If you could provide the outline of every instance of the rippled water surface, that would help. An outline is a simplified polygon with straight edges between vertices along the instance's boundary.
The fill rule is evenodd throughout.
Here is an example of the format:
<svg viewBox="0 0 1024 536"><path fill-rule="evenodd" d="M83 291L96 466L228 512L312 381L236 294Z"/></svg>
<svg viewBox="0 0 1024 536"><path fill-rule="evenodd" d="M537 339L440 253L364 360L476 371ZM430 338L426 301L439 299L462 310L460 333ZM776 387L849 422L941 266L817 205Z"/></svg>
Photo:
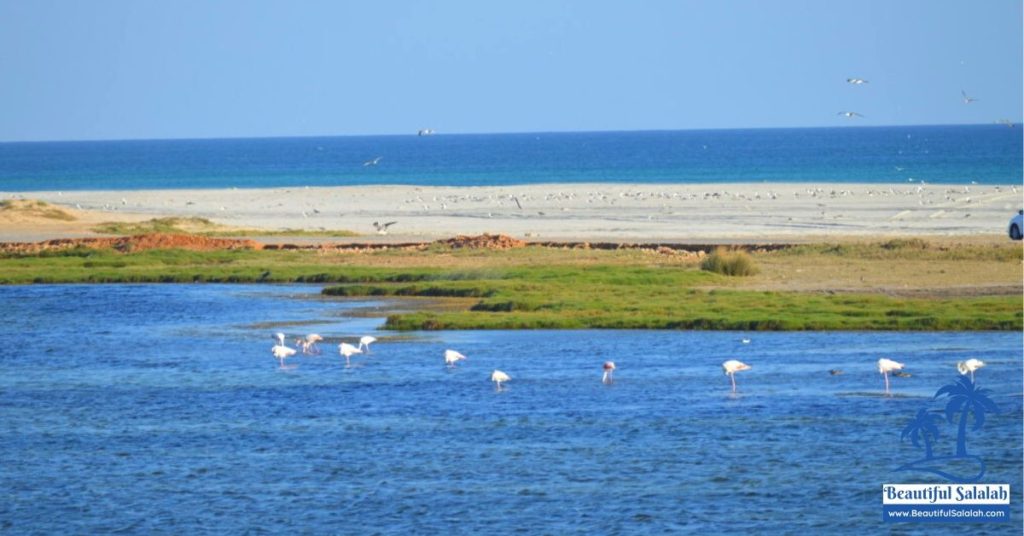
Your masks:
<svg viewBox="0 0 1024 536"><path fill-rule="evenodd" d="M1020 534L1022 343L1020 333L756 333L619 331L521 331L445 332L405 335L373 332L380 320L344 316L374 304L319 299L317 287L184 285L0 287L8 343L0 364L0 524L0 533L105 533L284 532L386 534L471 532L584 533L660 533L672 531L855 533L895 532ZM989 464L985 482L1011 484L1014 521L999 524L887 525L881 521L881 484L938 481L926 474L894 472L897 465L920 458L922 452L899 435L920 407L941 408L930 396L956 376L954 363L972 356L988 362L977 378L1001 410L968 436L968 450ZM323 356L292 358L284 371L270 355L273 331L296 335L316 331L328 337ZM904 361L913 377L894 379L895 397L886 398L874 363L881 355ZM348 368L336 353L339 339L371 333L382 339ZM738 375L739 395L731 396L719 363L737 357L754 367ZM935 452L953 454L955 426L943 423ZM457 370L445 370L441 355L450 347L470 356ZM601 363L610 358L618 364L614 385L601 385ZM513 378L504 391L497 392L487 378L498 367Z"/></svg>

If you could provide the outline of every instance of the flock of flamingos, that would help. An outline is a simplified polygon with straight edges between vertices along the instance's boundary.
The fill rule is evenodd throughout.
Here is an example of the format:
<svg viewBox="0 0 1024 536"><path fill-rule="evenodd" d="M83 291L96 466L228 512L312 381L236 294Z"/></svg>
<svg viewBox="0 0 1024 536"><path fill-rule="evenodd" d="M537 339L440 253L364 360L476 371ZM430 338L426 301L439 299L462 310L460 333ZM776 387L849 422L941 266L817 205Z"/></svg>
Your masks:
<svg viewBox="0 0 1024 536"><path fill-rule="evenodd" d="M339 346L339 354L345 358L346 368L350 366L351 356L369 351L370 345L378 340L374 337L368 335L360 338L358 346L343 342ZM882 358L877 361L879 373L883 375L886 395L890 394L889 374L896 376L909 376L903 372L904 364L887 358ZM272 353L278 360L281 368L286 368L285 359L294 356L299 350L287 346L285 342L286 336L282 333L275 333L278 343L272 347ZM302 338L295 339L296 346L306 355L313 355L321 353L317 343L324 340L319 334L309 334ZM737 389L735 374L740 371L751 370L751 366L735 359L722 362L723 371L730 379L733 394ZM985 366L984 362L978 359L972 358L957 363L957 369L961 375L970 375L973 382L975 371ZM447 367L452 368L460 361L466 359L465 355L448 348L444 353L444 362ZM512 380L507 373L497 369L492 372L490 379L496 384L496 389L501 390L503 383ZM602 383L609 384L613 381L612 373L616 368L614 361L605 361L602 366L603 370ZM833 375L842 374L842 370L834 369L829 372ZM742 339L742 344L749 344L750 339Z"/></svg>

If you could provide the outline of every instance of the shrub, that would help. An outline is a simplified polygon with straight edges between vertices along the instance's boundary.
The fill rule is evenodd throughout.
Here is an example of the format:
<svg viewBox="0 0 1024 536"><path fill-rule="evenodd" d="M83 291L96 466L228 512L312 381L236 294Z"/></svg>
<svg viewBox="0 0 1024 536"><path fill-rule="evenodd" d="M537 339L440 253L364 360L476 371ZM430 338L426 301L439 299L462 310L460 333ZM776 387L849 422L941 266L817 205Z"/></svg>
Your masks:
<svg viewBox="0 0 1024 536"><path fill-rule="evenodd" d="M751 276L760 272L750 255L743 251L728 251L720 247L714 252L702 261L700 266L702 270L730 276Z"/></svg>

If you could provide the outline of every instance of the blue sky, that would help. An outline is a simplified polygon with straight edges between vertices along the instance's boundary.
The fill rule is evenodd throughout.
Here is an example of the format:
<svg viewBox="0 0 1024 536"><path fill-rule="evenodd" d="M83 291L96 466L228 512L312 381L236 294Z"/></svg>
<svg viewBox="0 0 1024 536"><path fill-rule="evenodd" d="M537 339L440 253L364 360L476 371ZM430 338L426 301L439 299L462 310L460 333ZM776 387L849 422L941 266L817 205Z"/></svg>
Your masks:
<svg viewBox="0 0 1024 536"><path fill-rule="evenodd" d="M1018 0L956 1L930 0L731 0L611 2L578 0L313 2L203 1L92 1L0 0L0 141L399 134L429 127L442 133L986 123L1022 117L1022 3ZM851 121L835 114L849 109L865 116ZM847 85L848 76L868 79L866 86ZM966 106L960 98L961 89L979 100Z"/></svg>

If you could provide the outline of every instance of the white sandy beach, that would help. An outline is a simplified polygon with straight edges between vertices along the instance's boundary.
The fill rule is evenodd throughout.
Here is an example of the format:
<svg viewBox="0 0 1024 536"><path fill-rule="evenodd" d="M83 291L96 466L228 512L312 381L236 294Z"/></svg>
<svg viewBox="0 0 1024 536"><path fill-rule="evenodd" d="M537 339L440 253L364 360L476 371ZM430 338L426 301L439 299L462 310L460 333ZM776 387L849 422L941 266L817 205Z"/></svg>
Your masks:
<svg viewBox="0 0 1024 536"><path fill-rule="evenodd" d="M67 208L80 219L72 222L19 221L15 218L0 219L0 241L31 241L59 237L91 235L88 229L99 221L138 220L168 216L198 216L229 226L268 229L346 229L367 235L353 240L396 241L434 239L458 234L503 233L530 240L659 241L805 240L835 237L880 237L900 235L1004 235L1008 220L1022 205L1021 187L1002 186L907 184L790 184L637 185L601 183L597 184L551 184L493 187L361 186L258 189L0 192L0 199L39 199ZM375 234L374 221L396 221L387 237Z"/></svg>

